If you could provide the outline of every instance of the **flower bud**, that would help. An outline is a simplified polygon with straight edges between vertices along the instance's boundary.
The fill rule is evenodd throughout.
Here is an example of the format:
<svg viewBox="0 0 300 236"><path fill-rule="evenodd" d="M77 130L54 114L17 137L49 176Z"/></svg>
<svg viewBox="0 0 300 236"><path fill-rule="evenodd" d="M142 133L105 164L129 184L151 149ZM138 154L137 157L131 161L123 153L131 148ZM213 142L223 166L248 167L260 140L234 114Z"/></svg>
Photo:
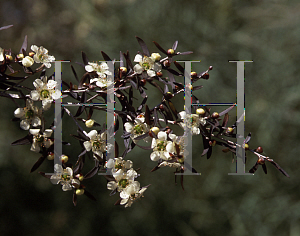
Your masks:
<svg viewBox="0 0 300 236"><path fill-rule="evenodd" d="M263 149L260 145L258 148L257 146L256 152L259 153L263 153Z"/></svg>
<svg viewBox="0 0 300 236"><path fill-rule="evenodd" d="M160 130L158 127L152 127L150 130L157 135Z"/></svg>
<svg viewBox="0 0 300 236"><path fill-rule="evenodd" d="M159 108L162 112L164 109L164 108L163 104L160 104Z"/></svg>
<svg viewBox="0 0 300 236"><path fill-rule="evenodd" d="M27 57L23 58L22 63L23 66L28 67L32 66L34 63L34 59L29 56L25 56Z"/></svg>
<svg viewBox="0 0 300 236"><path fill-rule="evenodd" d="M216 144L216 140L212 140L214 141L209 141L209 145L211 146L215 146Z"/></svg>
<svg viewBox="0 0 300 236"><path fill-rule="evenodd" d="M211 117L214 119L220 118L219 117L219 113L218 112L214 112Z"/></svg>
<svg viewBox="0 0 300 236"><path fill-rule="evenodd" d="M50 160L54 160L54 153L50 152L49 154L48 152L47 159Z"/></svg>
<svg viewBox="0 0 300 236"><path fill-rule="evenodd" d="M209 74L208 73L204 73L206 74L202 75L202 78L207 80L208 78L209 80Z"/></svg>
<svg viewBox="0 0 300 236"><path fill-rule="evenodd" d="M62 155L61 154L60 159L62 162L62 163L66 163L68 160L68 156L64 155Z"/></svg>
<svg viewBox="0 0 300 236"><path fill-rule="evenodd" d="M16 56L16 57L18 61L23 59L24 57L25 56L21 53Z"/></svg>
<svg viewBox="0 0 300 236"><path fill-rule="evenodd" d="M193 71L192 73L191 71L191 77L193 78L197 78L197 73Z"/></svg>
<svg viewBox="0 0 300 236"><path fill-rule="evenodd" d="M146 82L147 82L146 79L141 79L140 82L141 86L145 86Z"/></svg>
<svg viewBox="0 0 300 236"><path fill-rule="evenodd" d="M127 72L127 68L125 67L120 67L119 70L124 74L128 73Z"/></svg>
<svg viewBox="0 0 300 236"><path fill-rule="evenodd" d="M246 142L243 146L245 150L249 150L249 146Z"/></svg>
<svg viewBox="0 0 300 236"><path fill-rule="evenodd" d="M226 131L226 133L230 133L229 134L233 132L234 129L232 127L228 127Z"/></svg>
<svg viewBox="0 0 300 236"><path fill-rule="evenodd" d="M201 115L199 116L203 116L205 114L205 110L203 108L199 108L196 110L196 114Z"/></svg>
<svg viewBox="0 0 300 236"><path fill-rule="evenodd" d="M213 68L213 66L211 66L210 65L209 70L212 70Z"/></svg>
<svg viewBox="0 0 300 236"><path fill-rule="evenodd" d="M162 56L158 53L152 53L151 56L155 61L159 61L161 57Z"/></svg>
<svg viewBox="0 0 300 236"><path fill-rule="evenodd" d="M85 122L86 127L89 128L93 127L95 121L91 119L87 120Z"/></svg>
<svg viewBox="0 0 300 236"><path fill-rule="evenodd" d="M158 77L162 77L163 75L164 74L160 71L158 72L156 72L156 74Z"/></svg>
<svg viewBox="0 0 300 236"><path fill-rule="evenodd" d="M170 61L169 60L165 60L164 62L163 60L163 64L165 67L169 67L170 65Z"/></svg>
<svg viewBox="0 0 300 236"><path fill-rule="evenodd" d="M84 193L84 189L76 189L76 195L83 195Z"/></svg>
<svg viewBox="0 0 300 236"><path fill-rule="evenodd" d="M175 53L174 49L168 49L167 53L170 55L173 55Z"/></svg>
<svg viewBox="0 0 300 236"><path fill-rule="evenodd" d="M6 61L12 61L13 59L14 58L10 55L5 55L6 59Z"/></svg>
<svg viewBox="0 0 300 236"><path fill-rule="evenodd" d="M79 174L76 175L76 177L80 180L78 181L83 181L84 177L81 173Z"/></svg>
<svg viewBox="0 0 300 236"><path fill-rule="evenodd" d="M32 57L36 54L33 52L29 52L29 56Z"/></svg>
<svg viewBox="0 0 300 236"><path fill-rule="evenodd" d="M259 163L257 164L264 164L265 162L266 161L262 158L259 158L257 162Z"/></svg>
<svg viewBox="0 0 300 236"><path fill-rule="evenodd" d="M166 100L167 99L171 99L173 96L174 95L170 92L167 92L165 95Z"/></svg>

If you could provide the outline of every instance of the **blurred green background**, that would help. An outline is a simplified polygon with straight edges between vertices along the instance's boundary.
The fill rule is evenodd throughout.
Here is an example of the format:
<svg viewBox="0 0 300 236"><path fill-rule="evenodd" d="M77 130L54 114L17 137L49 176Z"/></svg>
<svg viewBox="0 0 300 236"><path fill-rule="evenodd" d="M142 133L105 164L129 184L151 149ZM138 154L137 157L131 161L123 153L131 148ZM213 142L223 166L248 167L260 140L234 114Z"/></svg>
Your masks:
<svg viewBox="0 0 300 236"><path fill-rule="evenodd" d="M55 186L35 172L28 173L39 155L29 151L30 146L9 146L14 141L25 136L26 131L20 130L18 122L11 122L16 105L1 97L0 170L0 235L43 235L48 236L61 234L80 235L178 235L190 236L203 235L211 236L220 235L240 236L249 235L266 236L270 235L291 236L300 236L300 201L299 179L300 125L300 85L299 81L300 43L300 3L296 1L259 1L255 0L239 1L202 1L164 0L160 1L114 0L96 0L86 1L74 0L52 1L48 0L30 1L9 0L0 2L0 26L14 24L13 28L0 32L0 46L18 52L25 36L28 35L28 43L46 47L57 60L71 60L79 74L84 70L74 63L81 60L81 51L85 52L91 61L102 60L100 51L106 52L110 57L118 59L119 51L129 50L132 58L140 48L134 36L139 36L146 42L151 52L158 52L152 41L159 42L163 48L170 48L175 40L179 41L178 51L192 50L195 54L177 59L202 60L194 67L198 72L206 70L211 64L214 68L208 81L198 81L205 87L196 93L202 102L234 102L236 89L236 64L227 60L254 60L245 66L246 75L245 87L246 109L245 133L252 132L250 147L262 146L266 154L279 163L292 177L287 178L270 165L266 176L260 167L254 176L227 176L236 169L230 154L221 153L221 148L215 149L210 160L200 156L203 142L198 137L193 140L193 165L202 175L185 177L185 191L175 185L172 170L167 168L150 173L155 164L149 158L150 151L135 150L127 156L134 162L134 168L141 167L141 186L151 184L143 199L127 209L113 205L119 196L109 196L105 181L100 175L84 183L97 199L95 203L84 196L79 196L77 207L72 206L72 192L63 192L60 186ZM63 80L74 81L68 64L63 69ZM39 170L47 172L53 168L51 162L46 161ZM247 170L253 166L256 159L251 153L248 157ZM156 105L159 93L155 93L149 104Z"/></svg>

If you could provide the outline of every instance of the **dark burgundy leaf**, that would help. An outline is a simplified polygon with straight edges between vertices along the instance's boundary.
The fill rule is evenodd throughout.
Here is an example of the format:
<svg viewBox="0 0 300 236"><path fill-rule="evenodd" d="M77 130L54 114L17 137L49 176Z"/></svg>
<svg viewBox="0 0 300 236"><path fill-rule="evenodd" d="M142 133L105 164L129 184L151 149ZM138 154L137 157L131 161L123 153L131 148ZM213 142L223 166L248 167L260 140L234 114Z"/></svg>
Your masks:
<svg viewBox="0 0 300 236"><path fill-rule="evenodd" d="M84 65L88 65L89 60L88 59L85 53L82 51L82 57L84 64Z"/></svg>
<svg viewBox="0 0 300 236"><path fill-rule="evenodd" d="M140 44L141 48L142 48L143 52L146 56L150 57L150 54L146 44L142 39L136 36L137 39L139 44Z"/></svg>
<svg viewBox="0 0 300 236"><path fill-rule="evenodd" d="M265 162L263 165L262 163L263 172L264 170L265 174L267 174L267 170Z"/></svg>
<svg viewBox="0 0 300 236"><path fill-rule="evenodd" d="M13 142L11 145L13 146L18 145L24 145L31 144L32 140L32 135L29 135L25 136L25 137Z"/></svg>
<svg viewBox="0 0 300 236"><path fill-rule="evenodd" d="M172 47L173 50L175 51L176 50L178 45L178 41L175 41Z"/></svg>
<svg viewBox="0 0 300 236"><path fill-rule="evenodd" d="M73 203L75 207L77 204L77 197L76 192L74 189L73 196Z"/></svg>
<svg viewBox="0 0 300 236"><path fill-rule="evenodd" d="M101 52L101 53L105 61L112 61L108 55L102 51Z"/></svg>
<svg viewBox="0 0 300 236"><path fill-rule="evenodd" d="M258 168L259 164L257 161L254 166L249 170L249 173L255 173Z"/></svg>
<svg viewBox="0 0 300 236"><path fill-rule="evenodd" d="M219 113L219 116L221 116L227 113L235 107L235 105L232 106L223 111Z"/></svg>
<svg viewBox="0 0 300 236"><path fill-rule="evenodd" d="M47 156L41 156L33 166L34 167L32 167L30 172L32 173L34 171L42 164L46 157Z"/></svg>
<svg viewBox="0 0 300 236"><path fill-rule="evenodd" d="M87 179L93 177L96 173L97 175L97 173L99 170L99 166L96 166L84 176L84 179Z"/></svg>
<svg viewBox="0 0 300 236"><path fill-rule="evenodd" d="M84 194L92 200L96 201L96 198L90 193L86 190L85 189Z"/></svg>
<svg viewBox="0 0 300 236"><path fill-rule="evenodd" d="M174 61L174 64L181 73L184 74L185 69L184 71L184 67L181 66L178 62Z"/></svg>
<svg viewBox="0 0 300 236"><path fill-rule="evenodd" d="M24 51L28 50L27 49L27 35L26 35L23 42L22 46L19 53L21 54L22 52L25 58L25 54Z"/></svg>
<svg viewBox="0 0 300 236"><path fill-rule="evenodd" d="M146 124L150 126L151 124L150 115L150 111L148 105L145 105L145 120Z"/></svg>
<svg viewBox="0 0 300 236"><path fill-rule="evenodd" d="M75 70L73 66L71 64L71 68L77 82L78 80L79 82L79 79Z"/></svg>
<svg viewBox="0 0 300 236"><path fill-rule="evenodd" d="M153 42L160 51L167 55L168 55L167 51L164 50L157 42L153 41Z"/></svg>
<svg viewBox="0 0 300 236"><path fill-rule="evenodd" d="M265 159L268 161L272 164L284 175L289 178L290 177L278 164L271 159Z"/></svg>

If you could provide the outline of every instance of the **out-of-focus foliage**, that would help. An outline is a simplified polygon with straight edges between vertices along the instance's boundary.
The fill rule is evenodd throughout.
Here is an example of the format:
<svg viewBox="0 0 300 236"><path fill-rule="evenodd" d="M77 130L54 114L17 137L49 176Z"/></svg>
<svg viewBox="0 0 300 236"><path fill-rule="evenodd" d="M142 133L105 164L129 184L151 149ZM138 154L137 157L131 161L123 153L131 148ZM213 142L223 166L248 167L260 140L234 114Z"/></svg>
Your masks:
<svg viewBox="0 0 300 236"><path fill-rule="evenodd" d="M163 47L171 47L175 40L179 41L178 51L193 50L194 54L189 59L202 61L194 66L206 70L210 64L214 67L209 80L203 82L204 88L199 91L201 102L234 102L236 87L236 65L227 60L254 60L245 66L246 132L252 132L251 147L263 146L266 155L274 158L292 176L288 180L270 165L268 176L260 168L254 176L228 176L235 168L230 154L214 152L210 160L200 157L202 146L196 138L193 143L194 166L202 175L185 177L185 191L174 185L173 173L168 168L151 174L152 164L147 151L134 152L127 157L134 161L136 167L141 167L145 173L140 178L141 183L154 183L145 193L146 197L128 209L111 206L115 200L104 187L107 181L100 177L89 185L98 202L92 202L83 196L75 209L70 200L72 194L62 192L59 186L54 186L36 173L28 173L36 159L29 146L11 147L9 143L25 135L18 124L10 121L16 108L12 102L1 98L0 177L0 232L4 235L49 235L62 234L85 235L199 235L281 235L300 236L299 170L300 134L300 85L298 81L300 73L300 37L299 18L300 4L296 1L198 1L168 0L158 1L114 0L106 1L102 0L82 1L76 0L54 1L47 0L31 1L10 0L0 2L0 26L13 24L14 28L0 32L0 47L18 51L26 34L30 44L43 45L59 60L81 61L81 51L85 52L91 61L102 60L100 50L117 59L120 51L130 50L132 58L140 48L134 36L142 37L152 52L158 51L151 41L159 42ZM63 78L71 78L69 65L63 67ZM251 168L256 159L251 157L246 170ZM51 172L51 166L44 163L45 172Z"/></svg>

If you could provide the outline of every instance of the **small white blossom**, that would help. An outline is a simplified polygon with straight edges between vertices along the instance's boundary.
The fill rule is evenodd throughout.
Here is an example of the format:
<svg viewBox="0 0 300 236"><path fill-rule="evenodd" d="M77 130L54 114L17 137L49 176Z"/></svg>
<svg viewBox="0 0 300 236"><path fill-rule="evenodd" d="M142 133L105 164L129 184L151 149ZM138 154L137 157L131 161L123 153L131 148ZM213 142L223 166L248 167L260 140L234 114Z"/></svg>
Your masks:
<svg viewBox="0 0 300 236"><path fill-rule="evenodd" d="M147 190L147 187L142 187L140 190L140 186L139 182L135 181L132 185L130 185L120 193L120 196L122 199L120 203L120 205L125 205L125 209L127 207L131 207L131 206L134 202L142 197L143 197L144 192ZM135 183L136 182L138 183Z"/></svg>
<svg viewBox="0 0 300 236"><path fill-rule="evenodd" d="M48 55L48 50L41 46L42 47L35 46L37 45L32 45L31 48L31 50L35 52L35 54L33 58L36 63L42 63L48 68L52 67L51 66L51 62L54 62L56 57Z"/></svg>
<svg viewBox="0 0 300 236"><path fill-rule="evenodd" d="M107 188L110 190L116 190L119 192L120 192L124 189L130 184L131 184L138 175L136 171L131 168L125 172L121 169L114 173L113 177L115 178L115 181L111 181L107 183Z"/></svg>
<svg viewBox="0 0 300 236"><path fill-rule="evenodd" d="M109 159L106 164L106 167L112 169L112 173L113 175L118 172L118 174L127 172L128 170L132 168L133 164L134 163L130 160L123 160L122 156L117 158Z"/></svg>
<svg viewBox="0 0 300 236"><path fill-rule="evenodd" d="M40 147L42 147L49 148L53 143L54 142L50 139L49 138L52 134L53 130L51 129L46 129L43 133L43 135L40 134L40 129L30 129L29 131L33 136L33 142L30 150L36 152L40 152Z"/></svg>
<svg viewBox="0 0 300 236"><path fill-rule="evenodd" d="M151 57L143 56L141 54L137 54L135 57L134 62L138 62L140 64L136 64L133 69L137 74L141 74L144 71L146 71L148 75L148 76L152 77L156 76L156 72L162 71L161 70L161 66L160 64L155 62L157 57L157 55L154 55L154 59L151 55Z"/></svg>
<svg viewBox="0 0 300 236"><path fill-rule="evenodd" d="M97 73L98 77L90 80L90 83L96 82L96 85L101 88L105 88L113 84L113 82L107 80L107 75L112 75L112 74L109 70L107 63L103 62L102 61L100 65L98 65L97 61L96 63L88 62L88 65L85 66L85 69L87 72L91 72L95 71Z"/></svg>
<svg viewBox="0 0 300 236"><path fill-rule="evenodd" d="M134 123L132 122L126 122L124 125L126 132L128 132L132 134L132 136L131 137L134 143L138 143L136 142L139 141L134 139L139 136L149 132L149 127L145 122L145 118L143 114L139 115L135 118ZM145 142L149 142L151 139L149 136L143 139Z"/></svg>
<svg viewBox="0 0 300 236"><path fill-rule="evenodd" d="M89 141L85 141L83 144L85 148L87 151L91 151L91 149L93 153L97 155L96 157L95 155L93 156L97 159L98 159L97 156L99 156L101 158L103 158L103 153L107 152L105 151L111 152L111 148L109 144L106 144L106 132L101 133L103 134L98 134L96 130L91 130L87 135L90 139Z"/></svg>
<svg viewBox="0 0 300 236"><path fill-rule="evenodd" d="M23 130L27 130L30 128L30 124L32 124L33 127L36 127L41 125L41 120L40 118L42 114L42 110L33 105L33 101L29 99L27 99L26 102L26 107L22 108L17 108L14 112L14 116L21 119L20 126Z"/></svg>
<svg viewBox="0 0 300 236"><path fill-rule="evenodd" d="M150 155L151 160L154 161L158 161L159 159L166 160L170 160L171 158L170 154L168 153L174 153L175 149L172 141L168 141L167 139L168 135L165 131L160 131L157 136L158 137L157 139L153 138L152 141L151 148L153 148L153 152ZM169 138L172 140L175 140L177 136L173 134L169 134Z"/></svg>
<svg viewBox="0 0 300 236"><path fill-rule="evenodd" d="M42 79L36 79L33 83L36 89L37 90L32 90L30 94L31 99L35 101L41 100L44 110L48 110L50 107L53 100L58 99L61 97L61 91L56 88L57 87L57 82L53 80L49 80L47 83L47 78L48 77L44 76L40 78Z"/></svg>
<svg viewBox="0 0 300 236"><path fill-rule="evenodd" d="M55 171L55 174L50 177L51 182L55 184L59 184L59 182L62 186L62 190L65 191L71 190L73 186L73 188L77 188L80 186L80 182L78 179L74 179L73 176L73 170L69 167L68 167L65 169L63 169L61 165L57 164L56 163L54 167Z"/></svg>
<svg viewBox="0 0 300 236"><path fill-rule="evenodd" d="M34 59L29 56L26 56L26 57L22 59L22 65L26 67L29 67L33 65L34 63Z"/></svg>
<svg viewBox="0 0 300 236"><path fill-rule="evenodd" d="M204 125L206 124L206 122L205 118L199 116L201 115L197 114L194 114L188 115L187 116L186 111L182 111L178 113L183 121L178 124L184 129L186 125L185 126L186 119L190 119L192 121L188 124L191 124L187 127L191 128L192 134L192 135L196 135L200 134L199 124Z"/></svg>

